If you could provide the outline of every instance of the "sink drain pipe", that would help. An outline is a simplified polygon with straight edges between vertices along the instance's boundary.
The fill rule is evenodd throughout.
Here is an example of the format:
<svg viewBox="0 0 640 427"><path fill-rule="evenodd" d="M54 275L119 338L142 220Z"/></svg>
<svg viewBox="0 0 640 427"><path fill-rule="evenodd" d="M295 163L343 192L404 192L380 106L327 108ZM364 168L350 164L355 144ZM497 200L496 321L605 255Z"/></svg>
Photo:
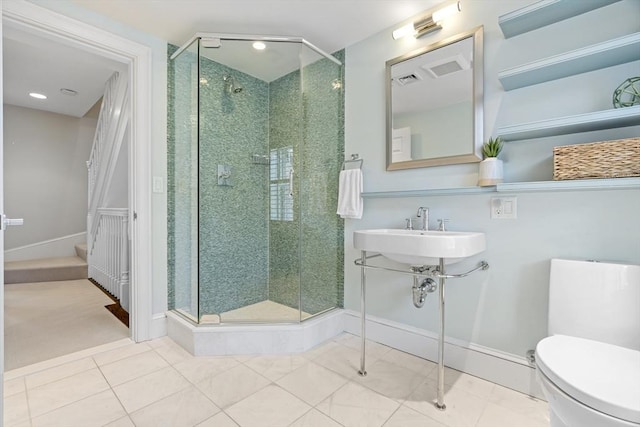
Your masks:
<svg viewBox="0 0 640 427"><path fill-rule="evenodd" d="M433 292L437 289L437 285L436 281L429 277L427 278L422 278L417 274L413 276L413 288L412 286L413 303L416 308L422 308L426 300L427 294Z"/></svg>

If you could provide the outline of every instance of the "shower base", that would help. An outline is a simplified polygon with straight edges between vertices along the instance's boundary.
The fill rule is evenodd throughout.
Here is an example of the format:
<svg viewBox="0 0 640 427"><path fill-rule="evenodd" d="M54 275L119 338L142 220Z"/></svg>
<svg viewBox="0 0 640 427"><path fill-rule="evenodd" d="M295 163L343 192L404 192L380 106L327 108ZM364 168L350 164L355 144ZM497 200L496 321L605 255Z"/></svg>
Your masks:
<svg viewBox="0 0 640 427"><path fill-rule="evenodd" d="M168 336L192 354L198 356L261 354L286 354L304 352L327 340L331 339L344 331L343 309L334 309L300 322L293 323L231 324L216 324L212 323L204 324L195 324L179 314L172 311L167 312Z"/></svg>
<svg viewBox="0 0 640 427"><path fill-rule="evenodd" d="M264 301L219 314L203 315L200 320L200 324L215 324L231 322L253 323L286 322L297 322L300 316L304 320L312 316L304 311L301 314L298 310L270 300Z"/></svg>

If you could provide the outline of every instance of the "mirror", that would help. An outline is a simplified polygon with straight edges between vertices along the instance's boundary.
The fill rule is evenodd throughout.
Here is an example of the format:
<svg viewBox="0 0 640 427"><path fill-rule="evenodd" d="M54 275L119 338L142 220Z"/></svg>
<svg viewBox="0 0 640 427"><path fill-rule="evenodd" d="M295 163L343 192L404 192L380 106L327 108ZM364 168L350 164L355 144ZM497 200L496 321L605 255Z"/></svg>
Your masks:
<svg viewBox="0 0 640 427"><path fill-rule="evenodd" d="M387 170L395 170L454 164L480 162L482 158L481 149L483 139L483 30L481 26L468 32L457 35L393 59L386 62L387 99Z"/></svg>

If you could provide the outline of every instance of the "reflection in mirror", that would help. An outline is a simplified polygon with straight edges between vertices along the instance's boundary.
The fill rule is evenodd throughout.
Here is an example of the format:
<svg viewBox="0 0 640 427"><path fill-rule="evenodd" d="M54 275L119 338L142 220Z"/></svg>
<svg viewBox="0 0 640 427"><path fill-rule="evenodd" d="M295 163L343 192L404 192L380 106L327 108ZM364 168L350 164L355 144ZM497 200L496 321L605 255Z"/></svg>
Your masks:
<svg viewBox="0 0 640 427"><path fill-rule="evenodd" d="M478 162L482 160L481 151L483 135L482 125L483 99L483 26L441 41L386 62L387 92L387 170L393 170L453 164Z"/></svg>

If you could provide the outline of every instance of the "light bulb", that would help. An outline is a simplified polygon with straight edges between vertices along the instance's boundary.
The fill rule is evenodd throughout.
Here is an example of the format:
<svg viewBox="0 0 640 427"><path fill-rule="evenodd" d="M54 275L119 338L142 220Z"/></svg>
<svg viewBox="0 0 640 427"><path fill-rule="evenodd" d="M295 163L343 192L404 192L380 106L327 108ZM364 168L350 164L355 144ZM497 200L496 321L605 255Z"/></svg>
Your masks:
<svg viewBox="0 0 640 427"><path fill-rule="evenodd" d="M433 13L432 18L434 22L439 22L448 17L453 15L457 12L461 11L460 2L458 1L447 6Z"/></svg>
<svg viewBox="0 0 640 427"><path fill-rule="evenodd" d="M416 33L413 22L410 23L405 25L393 31L392 36L394 40L397 40L403 37L413 35Z"/></svg>

